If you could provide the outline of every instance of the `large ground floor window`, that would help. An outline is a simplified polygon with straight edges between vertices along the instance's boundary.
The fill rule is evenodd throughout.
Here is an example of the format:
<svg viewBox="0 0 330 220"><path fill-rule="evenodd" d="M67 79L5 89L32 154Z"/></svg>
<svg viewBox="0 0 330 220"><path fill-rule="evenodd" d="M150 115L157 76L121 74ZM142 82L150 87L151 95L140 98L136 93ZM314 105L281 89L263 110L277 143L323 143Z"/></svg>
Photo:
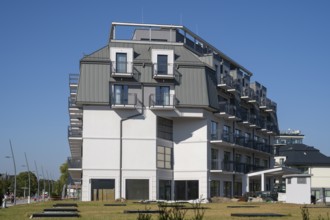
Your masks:
<svg viewBox="0 0 330 220"><path fill-rule="evenodd" d="M192 180L188 181L175 181L175 200L187 200L198 199L199 195L199 181L197 180Z"/></svg>
<svg viewBox="0 0 330 220"><path fill-rule="evenodd" d="M114 200L115 198L115 180L113 179L91 179L91 200L94 201L103 201Z"/></svg>
<svg viewBox="0 0 330 220"><path fill-rule="evenodd" d="M211 180L210 185L210 197L219 197L220 195L220 181L218 180Z"/></svg>
<svg viewBox="0 0 330 220"><path fill-rule="evenodd" d="M126 199L135 200L145 200L149 199L149 180L147 179L127 179L126 182Z"/></svg>
<svg viewBox="0 0 330 220"><path fill-rule="evenodd" d="M159 199L162 200L171 200L172 183L172 181L170 180L159 180Z"/></svg>
<svg viewBox="0 0 330 220"><path fill-rule="evenodd" d="M223 189L224 195L224 197L232 197L232 182L230 181L224 181Z"/></svg>
<svg viewBox="0 0 330 220"><path fill-rule="evenodd" d="M234 185L234 196L240 197L241 195L242 197L242 183L240 182L235 182Z"/></svg>

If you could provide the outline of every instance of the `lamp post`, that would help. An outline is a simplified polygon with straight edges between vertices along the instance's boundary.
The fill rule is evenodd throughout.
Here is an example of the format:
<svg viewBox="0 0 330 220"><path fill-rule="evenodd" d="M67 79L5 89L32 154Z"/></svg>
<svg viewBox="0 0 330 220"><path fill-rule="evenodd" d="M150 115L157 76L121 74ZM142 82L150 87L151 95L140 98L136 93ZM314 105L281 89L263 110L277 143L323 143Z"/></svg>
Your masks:
<svg viewBox="0 0 330 220"><path fill-rule="evenodd" d="M43 168L43 166L41 167L42 169L43 183L43 191L42 196L44 202L45 200L45 178Z"/></svg>
<svg viewBox="0 0 330 220"><path fill-rule="evenodd" d="M14 205L16 205L16 166L13 150L11 140L9 140L11 151L12 156L10 157L11 156L6 156L6 158L12 158L14 166Z"/></svg>
<svg viewBox="0 0 330 220"><path fill-rule="evenodd" d="M31 194L30 196L31 190L31 184L30 171L28 162L27 157L25 152L24 151L25 156L26 164L28 171L28 178L29 182L28 191L29 189L28 194L28 204L30 204L31 200L30 201L31 196L30 198Z"/></svg>
<svg viewBox="0 0 330 220"><path fill-rule="evenodd" d="M38 171L36 163L36 161L34 161L35 166L36 170L37 182L37 188L38 186L37 193L37 201L39 201L39 194L40 190L39 181L40 180L39 177Z"/></svg>
<svg viewBox="0 0 330 220"><path fill-rule="evenodd" d="M48 198L50 198L50 181L47 169L46 171L48 182Z"/></svg>

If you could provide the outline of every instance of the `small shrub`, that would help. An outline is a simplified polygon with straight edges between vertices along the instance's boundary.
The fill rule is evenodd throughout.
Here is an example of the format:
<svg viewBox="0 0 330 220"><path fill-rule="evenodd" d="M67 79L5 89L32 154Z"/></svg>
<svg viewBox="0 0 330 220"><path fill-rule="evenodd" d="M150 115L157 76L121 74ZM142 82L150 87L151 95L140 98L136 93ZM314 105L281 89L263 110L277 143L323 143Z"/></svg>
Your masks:
<svg viewBox="0 0 330 220"><path fill-rule="evenodd" d="M302 220L309 220L310 218L309 211L307 207L305 206L300 208L302 209L301 210Z"/></svg>
<svg viewBox="0 0 330 220"><path fill-rule="evenodd" d="M151 220L152 219L152 215L149 213L139 213L137 219L138 220ZM149 208L145 207L145 210L148 211L152 208Z"/></svg>

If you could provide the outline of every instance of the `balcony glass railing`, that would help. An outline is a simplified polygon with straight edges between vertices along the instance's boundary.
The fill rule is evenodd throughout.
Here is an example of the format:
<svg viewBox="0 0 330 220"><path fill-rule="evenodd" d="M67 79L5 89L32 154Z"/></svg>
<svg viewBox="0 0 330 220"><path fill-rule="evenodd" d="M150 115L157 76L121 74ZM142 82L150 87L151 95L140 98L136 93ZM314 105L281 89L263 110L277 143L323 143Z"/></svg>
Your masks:
<svg viewBox="0 0 330 220"><path fill-rule="evenodd" d="M149 107L175 107L177 103L177 101L175 95L167 94L158 95L154 94L150 94L149 99Z"/></svg>
<svg viewBox="0 0 330 220"><path fill-rule="evenodd" d="M226 102L219 102L219 105L220 113L224 113L223 112L229 115L234 116L239 118L240 116L240 111L237 109L239 109L236 105L230 104Z"/></svg>
<svg viewBox="0 0 330 220"><path fill-rule="evenodd" d="M133 63L131 62L122 62L116 61L118 62L113 61L112 63L111 61L111 72L112 76L129 77L131 77L133 74Z"/></svg>
<svg viewBox="0 0 330 220"><path fill-rule="evenodd" d="M222 170L229 172L250 173L249 172L261 170L266 168L261 166L245 163L244 163L236 161L229 161L223 160L221 166L222 164Z"/></svg>
<svg viewBox="0 0 330 220"><path fill-rule="evenodd" d="M137 104L137 94L135 93L129 93L127 94L116 94L112 95L112 105L115 106L136 106Z"/></svg>
<svg viewBox="0 0 330 220"><path fill-rule="evenodd" d="M221 141L233 144L251 149L257 150L263 152L272 154L273 152L273 146L265 143L256 141L251 138L252 137L247 137L242 135L232 134L234 133L225 132L221 133L217 131L218 132L211 133L210 135L211 141Z"/></svg>
<svg viewBox="0 0 330 220"><path fill-rule="evenodd" d="M68 137L82 137L82 128L80 127L76 127L68 126Z"/></svg>
<svg viewBox="0 0 330 220"><path fill-rule="evenodd" d="M70 157L67 159L68 167L69 168L82 168L82 158L74 158Z"/></svg>
<svg viewBox="0 0 330 220"><path fill-rule="evenodd" d="M153 63L153 77L156 78L174 78L174 64L172 63L163 64L161 63Z"/></svg>
<svg viewBox="0 0 330 220"><path fill-rule="evenodd" d="M223 74L219 74L218 77L218 84L219 86L223 85L226 86L231 87L233 83L233 79L232 76L231 76L228 74L221 73Z"/></svg>

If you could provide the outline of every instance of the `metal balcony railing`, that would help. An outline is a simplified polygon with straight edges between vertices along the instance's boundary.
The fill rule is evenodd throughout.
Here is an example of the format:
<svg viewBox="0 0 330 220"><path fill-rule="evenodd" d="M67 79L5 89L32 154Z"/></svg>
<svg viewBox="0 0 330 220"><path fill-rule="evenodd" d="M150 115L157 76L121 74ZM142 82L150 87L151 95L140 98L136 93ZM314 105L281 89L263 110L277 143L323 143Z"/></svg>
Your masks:
<svg viewBox="0 0 330 220"><path fill-rule="evenodd" d="M233 79L232 76L228 75L230 74L221 73L223 74L219 74L218 77L218 85L225 85L231 87L233 83Z"/></svg>
<svg viewBox="0 0 330 220"><path fill-rule="evenodd" d="M240 118L240 114L239 107L235 106L237 105L230 104L226 102L219 102L219 105L220 113L224 112L225 113L229 115L234 116Z"/></svg>
<svg viewBox="0 0 330 220"><path fill-rule="evenodd" d="M174 64L172 63L165 64L159 63L153 63L153 77L156 78L174 78Z"/></svg>
<svg viewBox="0 0 330 220"><path fill-rule="evenodd" d="M67 159L68 167L68 168L77 169L82 168L82 158L74 158L70 157Z"/></svg>
<svg viewBox="0 0 330 220"><path fill-rule="evenodd" d="M136 106L137 104L137 94L135 93L129 93L127 94L118 94L120 95L114 94L112 96L112 105L115 106L119 105L120 106Z"/></svg>
<svg viewBox="0 0 330 220"><path fill-rule="evenodd" d="M221 141L229 143L248 148L271 154L273 153L273 146L265 143L256 141L251 138L253 137L242 136L244 135L239 135L228 132L224 132L220 134L220 133L221 132L217 131L210 134L211 141Z"/></svg>
<svg viewBox="0 0 330 220"><path fill-rule="evenodd" d="M266 168L261 166L251 164L234 161L223 160L221 164L222 166L222 170L229 172L250 173L248 172L255 171L261 170Z"/></svg>
<svg viewBox="0 0 330 220"><path fill-rule="evenodd" d="M82 127L78 127L68 126L68 137L82 137Z"/></svg>
<svg viewBox="0 0 330 220"><path fill-rule="evenodd" d="M150 94L149 99L149 107L157 108L158 107L175 107L177 105L177 101L175 95L166 94L158 95L154 94Z"/></svg>
<svg viewBox="0 0 330 220"><path fill-rule="evenodd" d="M126 62L114 61L112 62L111 63L111 74L114 78L116 76L125 77L132 77L133 75L133 63L131 62Z"/></svg>

